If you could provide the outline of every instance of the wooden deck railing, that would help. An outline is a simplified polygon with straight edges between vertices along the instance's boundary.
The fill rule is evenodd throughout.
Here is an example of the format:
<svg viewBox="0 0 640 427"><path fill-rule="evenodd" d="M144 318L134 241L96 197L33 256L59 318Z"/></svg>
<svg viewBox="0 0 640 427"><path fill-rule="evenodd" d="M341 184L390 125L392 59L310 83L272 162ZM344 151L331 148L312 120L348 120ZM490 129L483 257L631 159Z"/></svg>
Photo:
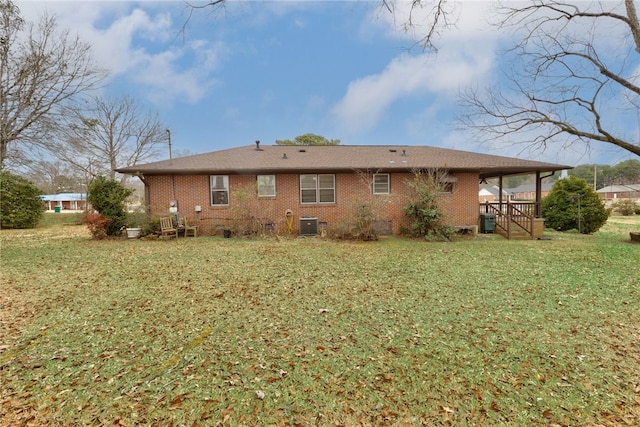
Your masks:
<svg viewBox="0 0 640 427"><path fill-rule="evenodd" d="M534 219L539 209L538 204L533 202L487 202L480 205L480 213L494 213L496 216L496 227L501 228L509 239L512 235L512 227L514 226L525 231L528 234L533 237L534 231Z"/></svg>

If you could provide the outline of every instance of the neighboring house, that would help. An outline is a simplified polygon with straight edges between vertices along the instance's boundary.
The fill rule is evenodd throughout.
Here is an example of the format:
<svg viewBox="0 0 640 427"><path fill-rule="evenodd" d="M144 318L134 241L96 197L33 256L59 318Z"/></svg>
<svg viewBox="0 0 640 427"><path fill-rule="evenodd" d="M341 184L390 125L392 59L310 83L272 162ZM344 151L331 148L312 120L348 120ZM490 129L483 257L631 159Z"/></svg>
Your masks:
<svg viewBox="0 0 640 427"><path fill-rule="evenodd" d="M45 204L46 209L50 211L71 210L77 211L78 210L85 210L87 207L86 193L60 193L62 194L42 195L41 197Z"/></svg>
<svg viewBox="0 0 640 427"><path fill-rule="evenodd" d="M597 192L603 200L607 201L611 201L617 199L640 199L640 184L629 184L625 185L613 185L605 187L601 189L597 190Z"/></svg>
<svg viewBox="0 0 640 427"><path fill-rule="evenodd" d="M446 190L441 199L447 223L456 226L475 225L479 223L478 193L480 180L511 175L536 174L537 182L541 182L541 173L564 170L570 167L555 164L425 146L263 146L253 145L117 169L121 173L137 176L145 183L145 202L150 213L156 216L167 215L176 210L206 234L213 234L224 228L228 228L241 216L282 230L306 233L315 221L331 226L353 218L356 206L365 203L373 205L381 222L390 233L397 234L410 224L401 209L409 202L407 182L416 170L437 169L447 171Z"/></svg>
<svg viewBox="0 0 640 427"><path fill-rule="evenodd" d="M525 200L532 201L536 199L536 184L525 184L514 188L509 188L505 189L509 197L509 200L517 201L521 201ZM540 189L541 193L541 197L546 197L550 192L554 184L552 183L543 183Z"/></svg>
<svg viewBox="0 0 640 427"><path fill-rule="evenodd" d="M500 187L496 185L485 184L481 184L480 189L478 193L478 199L480 203L483 203L499 201ZM508 193L503 188L502 193L504 201L508 200Z"/></svg>

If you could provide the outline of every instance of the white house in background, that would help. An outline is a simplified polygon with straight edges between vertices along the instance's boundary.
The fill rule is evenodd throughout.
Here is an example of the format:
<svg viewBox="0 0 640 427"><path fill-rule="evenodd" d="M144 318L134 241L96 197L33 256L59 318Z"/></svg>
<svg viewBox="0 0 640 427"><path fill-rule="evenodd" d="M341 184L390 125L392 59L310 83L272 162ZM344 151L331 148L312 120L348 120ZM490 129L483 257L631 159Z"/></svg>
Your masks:
<svg viewBox="0 0 640 427"><path fill-rule="evenodd" d="M478 194L479 198L479 202L482 203L498 201L500 192L499 186L496 185L482 184ZM508 193L503 189L502 193L503 197L502 196L503 201L508 201Z"/></svg>
<svg viewBox="0 0 640 427"><path fill-rule="evenodd" d="M535 200L536 196L536 188L535 184L525 184L517 187L505 189L505 190L509 195L509 200ZM541 196L546 197L550 192L553 187L554 183L542 183L541 188Z"/></svg>
<svg viewBox="0 0 640 427"><path fill-rule="evenodd" d="M640 199L640 184L626 184L624 185L611 185L598 190L597 192L603 200L608 201L619 199Z"/></svg>
<svg viewBox="0 0 640 427"><path fill-rule="evenodd" d="M62 194L44 195L41 196L47 210L52 211L61 211L63 210L80 211L87 209L87 193L60 193Z"/></svg>

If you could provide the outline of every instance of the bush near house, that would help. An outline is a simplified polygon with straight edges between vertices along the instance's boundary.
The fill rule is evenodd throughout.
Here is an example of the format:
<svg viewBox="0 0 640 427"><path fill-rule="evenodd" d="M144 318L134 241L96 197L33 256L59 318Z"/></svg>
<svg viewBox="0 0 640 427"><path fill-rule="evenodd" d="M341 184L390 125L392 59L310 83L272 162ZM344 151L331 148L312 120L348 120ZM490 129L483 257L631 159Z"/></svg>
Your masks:
<svg viewBox="0 0 640 427"><path fill-rule="evenodd" d="M356 203L353 209L353 215L333 226L328 229L328 236L333 239L338 240L377 241L379 237L376 227L377 218L375 208L372 204L366 203Z"/></svg>
<svg viewBox="0 0 640 427"><path fill-rule="evenodd" d="M549 195L542 200L542 213L547 227L560 231L577 230L584 234L590 234L599 230L607 221L609 214L603 202L595 191L585 180L571 176L557 182L553 187Z"/></svg>
<svg viewBox="0 0 640 427"><path fill-rule="evenodd" d="M0 228L7 228L19 229L36 228L43 215L45 210L44 205L40 196L42 193L38 188L29 181L23 178L5 171L0 171Z"/></svg>
<svg viewBox="0 0 640 427"><path fill-rule="evenodd" d="M86 225L94 239L99 240L105 239L107 236L107 228L111 220L108 219L97 213L90 213L82 216L82 222Z"/></svg>
<svg viewBox="0 0 640 427"><path fill-rule="evenodd" d="M635 201L628 199L620 200L614 202L612 206L613 210L619 213L624 216L629 216L635 214L636 210L640 210L640 206L636 205Z"/></svg>
<svg viewBox="0 0 640 427"><path fill-rule="evenodd" d="M88 201L98 213L110 220L105 229L108 236L121 235L122 229L126 225L127 216L124 201L132 194L132 190L125 188L120 182L101 176L90 182L88 189Z"/></svg>
<svg viewBox="0 0 640 427"><path fill-rule="evenodd" d="M444 224L444 212L439 203L439 196L444 191L445 184L442 178L446 176L446 172L438 170L428 170L414 172L413 179L405 181L411 191L410 202L403 207L404 214L412 221L409 232L413 237L422 237L429 240L438 239L449 239L453 234L452 228Z"/></svg>

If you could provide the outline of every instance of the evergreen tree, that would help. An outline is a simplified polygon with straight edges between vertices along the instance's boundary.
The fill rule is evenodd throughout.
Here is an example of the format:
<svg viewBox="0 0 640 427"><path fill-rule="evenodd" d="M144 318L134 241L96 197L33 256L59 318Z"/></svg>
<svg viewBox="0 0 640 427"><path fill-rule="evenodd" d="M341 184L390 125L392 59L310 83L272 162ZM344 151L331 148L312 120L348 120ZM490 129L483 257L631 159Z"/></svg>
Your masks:
<svg viewBox="0 0 640 427"><path fill-rule="evenodd" d="M583 179L571 176L556 182L549 195L542 200L542 213L547 227L562 231L575 229L586 235L597 231L607 222L608 214L603 202L593 188Z"/></svg>
<svg viewBox="0 0 640 427"><path fill-rule="evenodd" d="M88 189L88 195L87 199L94 209L104 217L110 220L109 224L106 227L106 232L109 236L121 234L121 229L125 226L126 218L125 200L132 194L132 190L125 188L119 181L101 176L90 182Z"/></svg>
<svg viewBox="0 0 640 427"><path fill-rule="evenodd" d="M23 178L5 171L0 171L0 228L15 228L20 229L35 228L38 224L43 215L45 209L44 204L40 196L42 193L35 185Z"/></svg>

